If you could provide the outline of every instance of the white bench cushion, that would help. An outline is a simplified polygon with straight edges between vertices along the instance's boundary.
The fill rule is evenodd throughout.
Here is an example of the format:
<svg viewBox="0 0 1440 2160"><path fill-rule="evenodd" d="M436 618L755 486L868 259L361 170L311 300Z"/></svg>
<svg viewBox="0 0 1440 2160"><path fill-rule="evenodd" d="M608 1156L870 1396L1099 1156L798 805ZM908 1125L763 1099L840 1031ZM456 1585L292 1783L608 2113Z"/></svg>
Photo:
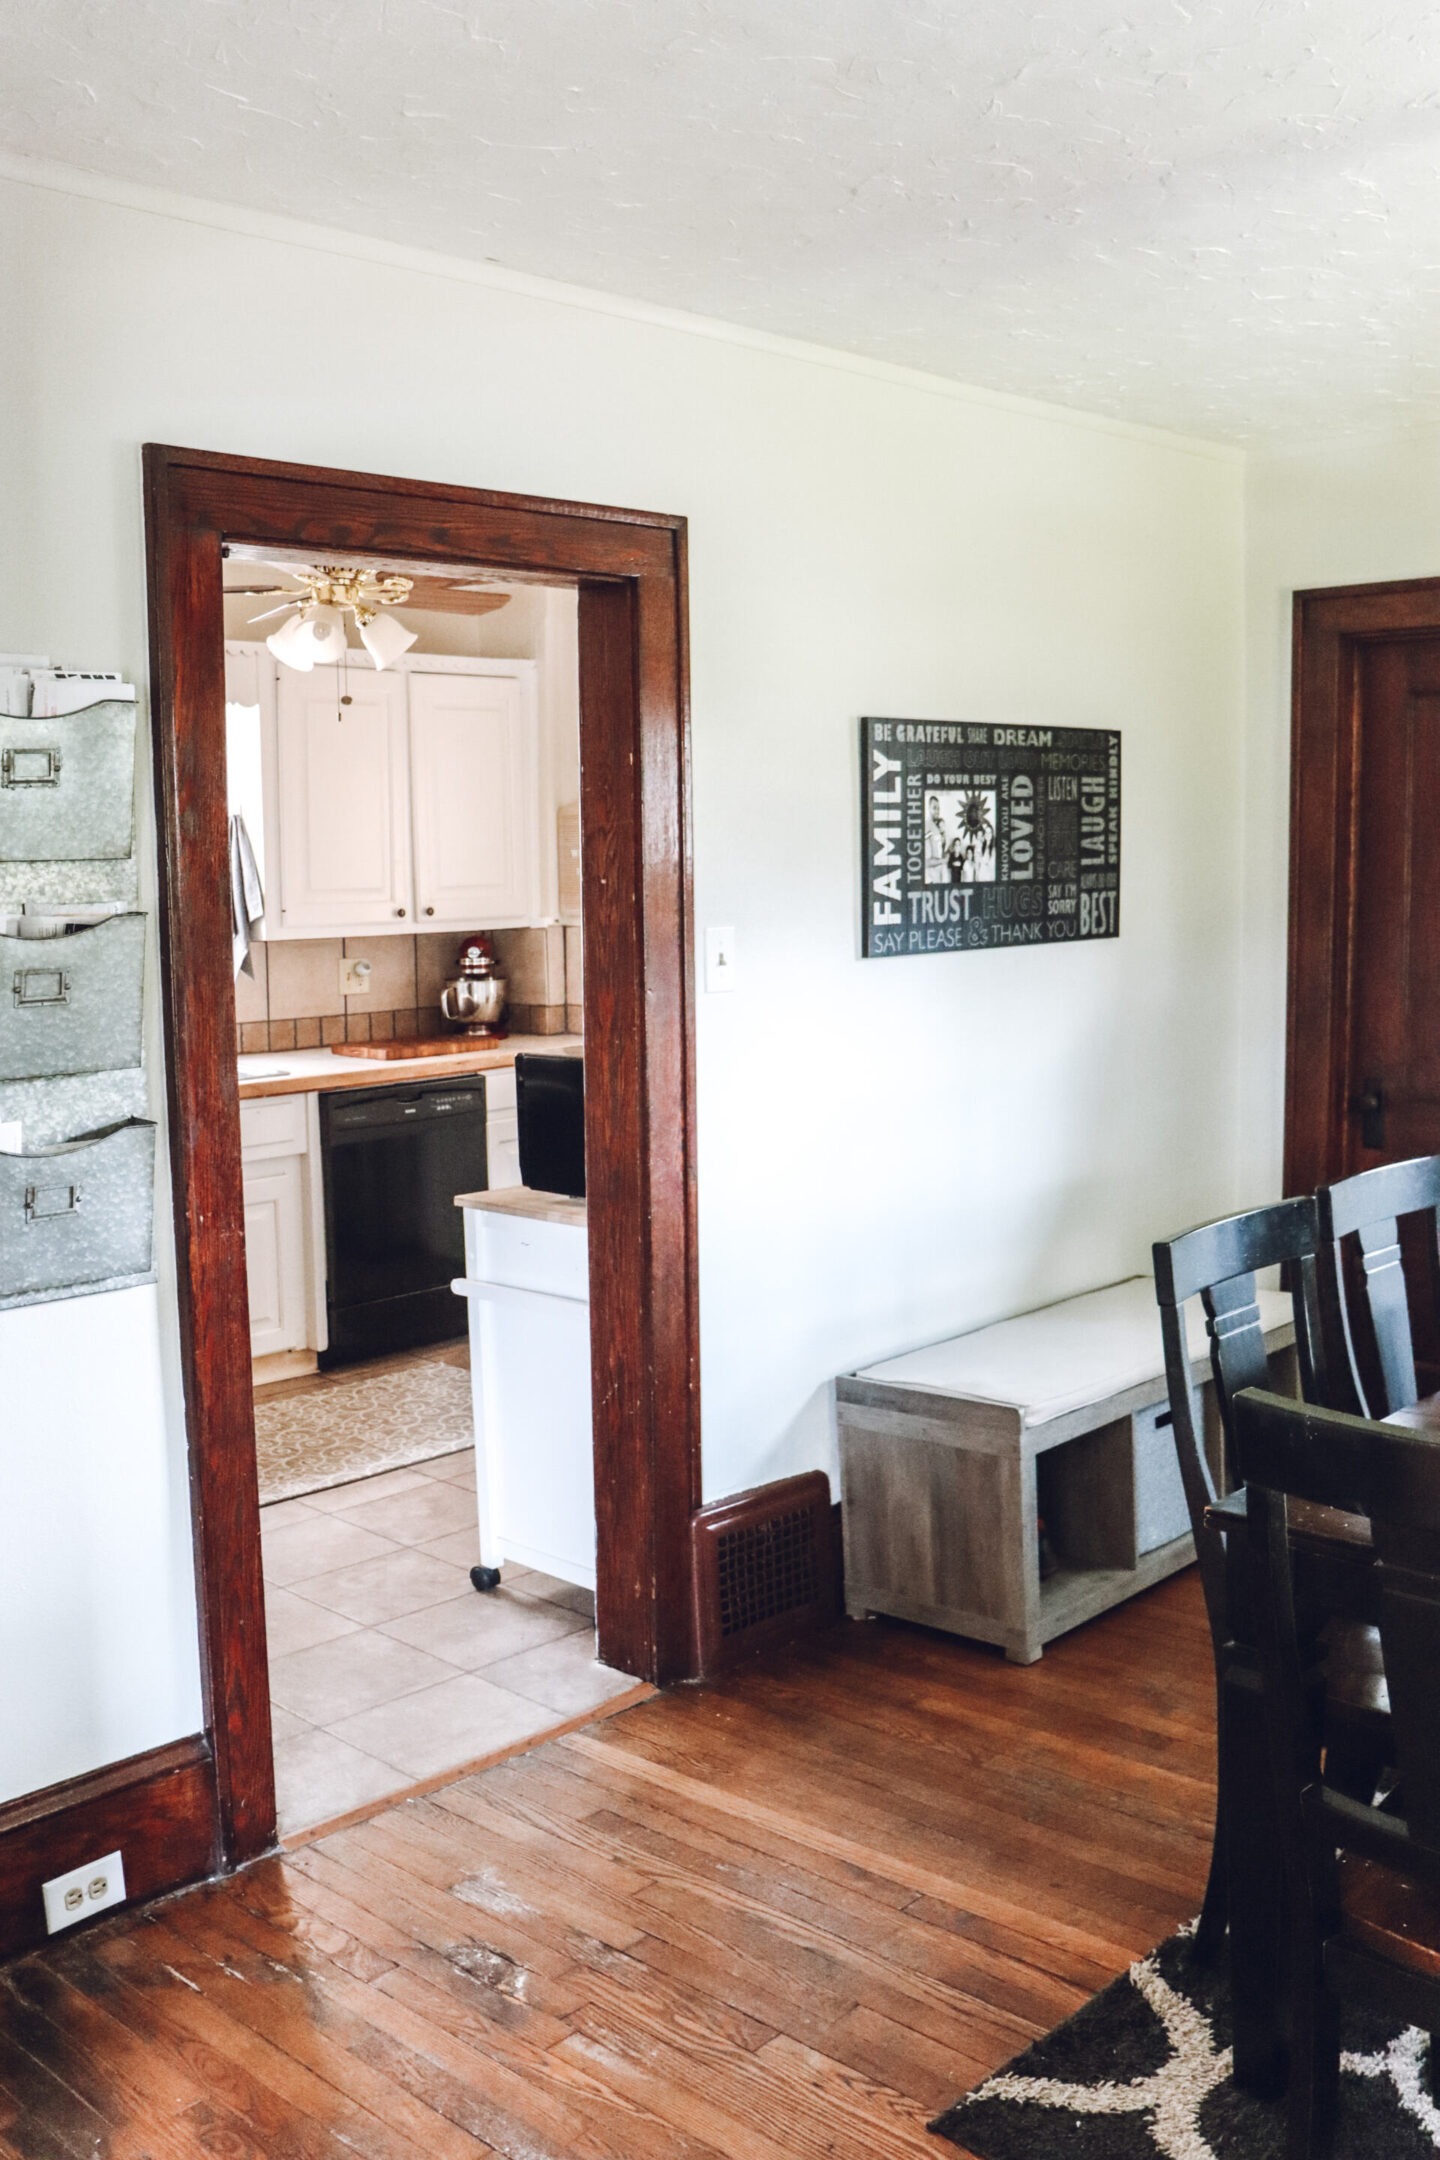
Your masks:
<svg viewBox="0 0 1440 2160"><path fill-rule="evenodd" d="M861 1369L857 1377L1017 1408L1025 1425L1038 1425L1086 1405L1100 1403L1154 1379L1162 1393L1164 1366L1159 1314L1152 1278L1142 1275ZM1266 1337L1290 1327L1293 1312L1288 1294L1263 1289L1258 1295ZM1187 1336L1192 1359L1207 1357L1208 1344L1198 1299L1187 1310Z"/></svg>

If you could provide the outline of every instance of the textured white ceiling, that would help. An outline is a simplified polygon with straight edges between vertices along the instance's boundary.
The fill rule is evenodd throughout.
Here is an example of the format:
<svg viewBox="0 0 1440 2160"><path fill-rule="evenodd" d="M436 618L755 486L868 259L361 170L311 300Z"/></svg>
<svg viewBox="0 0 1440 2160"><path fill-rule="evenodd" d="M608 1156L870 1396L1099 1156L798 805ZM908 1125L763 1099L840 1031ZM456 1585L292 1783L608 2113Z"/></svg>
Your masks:
<svg viewBox="0 0 1440 2160"><path fill-rule="evenodd" d="M703 312L990 386L1197 433L1250 439L1349 427L1440 395L1440 14L1429 0L1106 0L1026 7L1004 0L338 0L1 0L0 149Z"/></svg>

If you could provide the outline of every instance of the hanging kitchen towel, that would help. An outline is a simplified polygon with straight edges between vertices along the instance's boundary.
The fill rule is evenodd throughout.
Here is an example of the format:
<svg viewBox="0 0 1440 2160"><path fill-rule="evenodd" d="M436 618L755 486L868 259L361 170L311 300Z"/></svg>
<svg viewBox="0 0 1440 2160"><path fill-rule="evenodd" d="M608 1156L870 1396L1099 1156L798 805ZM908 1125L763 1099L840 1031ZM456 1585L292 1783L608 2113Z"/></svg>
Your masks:
<svg viewBox="0 0 1440 2160"><path fill-rule="evenodd" d="M253 978L254 970L250 947L264 913L264 895L259 869L244 818L237 813L230 817L229 832L234 971L237 977L242 970Z"/></svg>

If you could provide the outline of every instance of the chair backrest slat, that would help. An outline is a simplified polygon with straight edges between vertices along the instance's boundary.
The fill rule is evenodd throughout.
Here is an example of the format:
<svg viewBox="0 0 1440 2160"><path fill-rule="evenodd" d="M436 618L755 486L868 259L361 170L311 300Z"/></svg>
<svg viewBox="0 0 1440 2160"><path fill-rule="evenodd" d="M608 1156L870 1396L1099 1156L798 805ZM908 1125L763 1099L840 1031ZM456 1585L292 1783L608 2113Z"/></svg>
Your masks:
<svg viewBox="0 0 1440 2160"><path fill-rule="evenodd" d="M1326 1302L1336 1316L1354 1395L1362 1410L1379 1417L1416 1402L1418 1391L1412 1340L1409 1297L1402 1259L1398 1220L1409 1215L1428 1215L1426 1292L1435 1311L1440 1308L1440 1154L1375 1167L1322 1189L1317 1196ZM1378 1356L1379 1385L1366 1386L1357 1347L1354 1319L1345 1290L1344 1241L1353 1236L1359 1249L1366 1306Z"/></svg>
<svg viewBox="0 0 1440 2160"><path fill-rule="evenodd" d="M1253 1273L1205 1287L1201 1293L1211 1344L1211 1363L1220 1393L1223 1413L1235 1393L1247 1386L1266 1387L1269 1376L1269 1363Z"/></svg>
<svg viewBox="0 0 1440 2160"><path fill-rule="evenodd" d="M1358 1236L1367 1302L1375 1334L1385 1398L1382 1414L1414 1403L1418 1395L1406 1284L1403 1270L1398 1221L1393 1217L1359 1227Z"/></svg>

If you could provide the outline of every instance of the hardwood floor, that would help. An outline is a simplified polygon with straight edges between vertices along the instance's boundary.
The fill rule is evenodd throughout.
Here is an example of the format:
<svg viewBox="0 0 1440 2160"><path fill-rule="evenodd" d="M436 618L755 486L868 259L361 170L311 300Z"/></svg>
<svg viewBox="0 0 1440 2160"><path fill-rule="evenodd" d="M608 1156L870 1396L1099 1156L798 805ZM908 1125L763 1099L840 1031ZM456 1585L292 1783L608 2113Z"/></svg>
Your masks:
<svg viewBox="0 0 1440 2160"><path fill-rule="evenodd" d="M0 1973L0 2154L7 2160L470 2160L891 2160L952 2151L925 2133L927 2116L1071 2010L1198 1907L1208 1855L1213 1747L1208 1645L1194 1570L1051 1647L1034 1668L895 1624L849 1625L715 1685L682 1689L139 1915L120 1915Z"/></svg>

